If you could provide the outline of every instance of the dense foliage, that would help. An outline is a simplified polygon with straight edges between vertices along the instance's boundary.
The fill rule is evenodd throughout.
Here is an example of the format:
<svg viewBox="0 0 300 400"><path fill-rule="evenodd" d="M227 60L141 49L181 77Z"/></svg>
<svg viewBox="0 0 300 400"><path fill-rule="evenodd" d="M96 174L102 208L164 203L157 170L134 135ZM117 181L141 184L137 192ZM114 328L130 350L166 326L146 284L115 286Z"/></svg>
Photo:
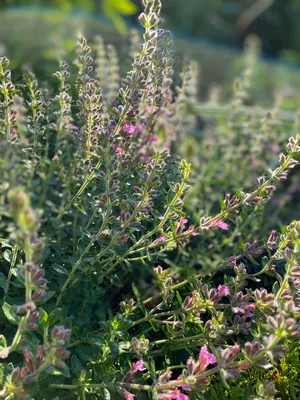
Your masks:
<svg viewBox="0 0 300 400"><path fill-rule="evenodd" d="M214 91L206 104L197 104L195 65L184 63L179 86L175 84L173 43L169 32L159 29L161 4L159 0L144 0L144 10L139 19L144 29L143 42L133 41L130 53L133 59L131 71L121 79L117 53L112 45L107 46L99 36L91 47L81 35L77 41L75 66L63 61L48 86L40 86L32 72L26 71L22 80L12 78L8 58L0 57L0 169L1 173L0 218L1 267L0 280L1 301L0 396L7 399L127 399L195 400L203 398L248 399L297 398L300 384L297 377L299 298L300 225L284 207L300 190L293 177L298 168L300 148L299 124L292 109L286 119L284 98L271 113L253 106L256 96L254 81L255 53L248 51L246 72L236 83L232 100L223 105Z"/></svg>

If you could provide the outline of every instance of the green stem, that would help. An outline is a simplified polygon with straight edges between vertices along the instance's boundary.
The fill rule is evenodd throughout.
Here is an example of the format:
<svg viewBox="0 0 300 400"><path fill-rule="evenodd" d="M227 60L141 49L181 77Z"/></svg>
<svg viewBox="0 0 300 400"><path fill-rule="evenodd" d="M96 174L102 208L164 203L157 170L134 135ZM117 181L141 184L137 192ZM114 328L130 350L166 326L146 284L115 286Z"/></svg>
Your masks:
<svg viewBox="0 0 300 400"><path fill-rule="evenodd" d="M60 220L63 216L65 212L66 211L70 208L81 195L93 179L97 170L99 170L102 164L102 160L100 158L99 160L94 168L91 172L87 177L82 185L78 191L72 199L62 208L57 217L57 220Z"/></svg>
<svg viewBox="0 0 300 400"><path fill-rule="evenodd" d="M177 201L182 195L189 175L190 169L185 172L184 178L180 186L178 191L168 206L162 219L160 223L152 230L146 234L139 240L130 248L113 264L111 266L108 270L103 273L99 279L103 279L107 276L122 262L123 262L130 253L139 246L147 239L154 235L156 233L160 231L168 219L169 215Z"/></svg>
<svg viewBox="0 0 300 400"><path fill-rule="evenodd" d="M107 210L105 216L103 220L100 228L96 235L91 239L89 243L86 247L69 274L68 278L64 284L58 297L56 305L59 305L61 301L63 295L72 280L74 275L78 268L81 264L85 256L89 251L94 244L94 242L98 239L105 228L108 222L112 206L108 195L108 199ZM109 192L110 171L109 168L109 156L106 152L106 182L106 194L110 193ZM99 161L97 165L101 162Z"/></svg>
<svg viewBox="0 0 300 400"><path fill-rule="evenodd" d="M1 79L2 91L3 96L4 100L5 116L5 120L6 138L8 142L11 138L11 128L10 115L9 104L10 100L9 97L9 93L6 86L6 82L4 77ZM0 65L0 75L4 76L4 71L2 65Z"/></svg>
<svg viewBox="0 0 300 400"><path fill-rule="evenodd" d="M13 248L13 254L11 263L8 276L7 278L3 300L5 303L8 294L10 283L11 281L13 268L14 268L16 263L17 257L18 252L19 248L16 244Z"/></svg>

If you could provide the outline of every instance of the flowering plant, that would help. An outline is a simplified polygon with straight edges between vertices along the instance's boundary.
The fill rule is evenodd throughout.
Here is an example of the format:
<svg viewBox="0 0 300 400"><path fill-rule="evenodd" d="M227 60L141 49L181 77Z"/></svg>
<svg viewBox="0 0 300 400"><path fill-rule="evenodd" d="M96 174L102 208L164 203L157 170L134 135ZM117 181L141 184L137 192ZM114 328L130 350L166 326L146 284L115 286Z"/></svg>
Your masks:
<svg viewBox="0 0 300 400"><path fill-rule="evenodd" d="M253 368L271 369L288 352L287 343L298 336L299 298L299 222L292 222L278 232L274 230L265 238L253 239L242 246L234 240L238 232L226 243L231 255L224 252L222 264L206 257L206 264L196 273L193 265L188 274L180 264L193 259L193 244L207 243L210 237L214 243L230 234L249 214L254 215L271 197L278 182L286 178L289 171L297 166L300 149L299 134L289 138L285 153L280 154L278 163L266 174L260 174L256 186L245 192L228 193L215 213L192 214L184 206L184 199L190 188L191 164L172 155L175 146L160 142L159 133L176 124L171 140L181 140L188 125L193 127L193 117L185 116L186 93L191 93L190 68L185 65L180 89L173 93L173 55L171 35L159 28L161 4L159 0L144 0L145 9L139 19L145 30L141 50L135 55L131 71L120 81L116 51L98 38L95 43L96 63L92 49L82 36L77 41L76 79L72 80L69 64L62 61L56 75L56 92L50 87L41 90L33 72L26 72L22 84L13 83L7 58L0 58L0 131L2 136L0 166L2 176L0 202L1 260L3 267L0 277L2 300L1 326L5 327L0 342L0 396L7 399L81 398L187 400L211 390L215 382L228 386ZM259 395L276 390L271 382L257 391ZM253 273L246 268L249 260L258 267ZM265 276L271 279L272 287L262 287Z"/></svg>

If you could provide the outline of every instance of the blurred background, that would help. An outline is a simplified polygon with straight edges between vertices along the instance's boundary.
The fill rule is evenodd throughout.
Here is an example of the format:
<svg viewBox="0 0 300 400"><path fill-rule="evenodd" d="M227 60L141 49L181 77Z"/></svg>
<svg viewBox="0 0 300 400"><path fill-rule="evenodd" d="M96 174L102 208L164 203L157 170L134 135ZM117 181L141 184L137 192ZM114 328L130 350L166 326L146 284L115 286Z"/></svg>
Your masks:
<svg viewBox="0 0 300 400"><path fill-rule="evenodd" d="M212 83L222 83L237 71L231 67L237 64L236 59L242 51L246 37L256 35L260 40L264 62L271 64L276 62L293 69L297 69L300 59L300 26L298 22L300 14L299 0L163 0L163 27L172 30L179 51L200 63L206 86ZM51 72L56 64L59 51L64 50L69 53L74 46L74 42L79 32L91 39L97 34L101 34L105 41L113 42L126 55L126 32L133 28L140 29L136 18L142 8L142 0L0 0L0 54L5 52L12 62L12 68L31 67L39 77L46 73Z"/></svg>

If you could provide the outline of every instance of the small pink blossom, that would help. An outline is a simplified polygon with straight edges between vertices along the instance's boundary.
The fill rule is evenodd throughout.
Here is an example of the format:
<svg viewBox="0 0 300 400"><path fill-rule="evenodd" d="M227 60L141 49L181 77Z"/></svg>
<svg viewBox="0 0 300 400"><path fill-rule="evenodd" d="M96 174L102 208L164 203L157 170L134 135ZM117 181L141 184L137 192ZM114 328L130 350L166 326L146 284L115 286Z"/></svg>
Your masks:
<svg viewBox="0 0 300 400"><path fill-rule="evenodd" d="M153 142L157 142L158 140L158 139L157 135L153 134L154 135L150 135L148 139L148 142L153 143Z"/></svg>
<svg viewBox="0 0 300 400"><path fill-rule="evenodd" d="M225 224L221 218L219 218L210 225L209 228L214 227L218 227L223 230L228 230L228 225L226 223Z"/></svg>
<svg viewBox="0 0 300 400"><path fill-rule="evenodd" d="M202 373L208 366L208 365L216 363L217 361L216 357L211 353L208 352L207 347L208 346L203 346L200 351L199 358L200 373Z"/></svg>
<svg viewBox="0 0 300 400"><path fill-rule="evenodd" d="M145 366L144 368L143 360L140 360L138 361L132 365L132 367L129 373L131 375L138 371L142 372L146 370Z"/></svg>
<svg viewBox="0 0 300 400"><path fill-rule="evenodd" d="M134 134L136 129L137 128L133 125L129 125L127 128L127 133L130 134Z"/></svg>
<svg viewBox="0 0 300 400"><path fill-rule="evenodd" d="M231 352L233 359L236 355L240 350L240 346L236 343L231 349Z"/></svg>
<svg viewBox="0 0 300 400"><path fill-rule="evenodd" d="M121 157L123 155L123 151L121 147L119 146L117 146L116 150L116 154Z"/></svg>
<svg viewBox="0 0 300 400"><path fill-rule="evenodd" d="M186 391L190 391L193 389L187 384L179 384L178 387L180 387L184 390ZM182 376L179 376L177 379L178 381L181 380L182 380Z"/></svg>
<svg viewBox="0 0 300 400"><path fill-rule="evenodd" d="M167 238L165 236L161 236L154 242L159 243L167 241Z"/></svg>
<svg viewBox="0 0 300 400"><path fill-rule="evenodd" d="M256 308L256 304L255 303L251 303L247 308L247 311L254 311Z"/></svg>
<svg viewBox="0 0 300 400"><path fill-rule="evenodd" d="M127 133L131 135L135 133L136 129L136 127L134 125L130 124L126 121L124 121L122 125L122 131Z"/></svg>
<svg viewBox="0 0 300 400"><path fill-rule="evenodd" d="M188 221L186 218L182 217L181 216L177 230L177 232L181 232L183 229L185 225Z"/></svg>
<svg viewBox="0 0 300 400"><path fill-rule="evenodd" d="M219 285L218 287L218 291L220 295L227 296L231 295L230 294L230 290L228 286L224 285Z"/></svg>
<svg viewBox="0 0 300 400"><path fill-rule="evenodd" d="M141 148L138 150L138 154L141 155L146 155L147 154L147 150L145 148Z"/></svg>
<svg viewBox="0 0 300 400"><path fill-rule="evenodd" d="M186 395L180 392L181 391L176 389L174 390L166 391L158 394L158 398L161 400L190 400L190 398Z"/></svg>
<svg viewBox="0 0 300 400"><path fill-rule="evenodd" d="M187 233L192 233L192 236L198 236L199 234L199 233L195 231L195 226L193 225L191 225L186 232Z"/></svg>
<svg viewBox="0 0 300 400"><path fill-rule="evenodd" d="M131 393L127 391L124 388L121 392L120 390L121 395L126 399L124 400L134 400L135 396Z"/></svg>

